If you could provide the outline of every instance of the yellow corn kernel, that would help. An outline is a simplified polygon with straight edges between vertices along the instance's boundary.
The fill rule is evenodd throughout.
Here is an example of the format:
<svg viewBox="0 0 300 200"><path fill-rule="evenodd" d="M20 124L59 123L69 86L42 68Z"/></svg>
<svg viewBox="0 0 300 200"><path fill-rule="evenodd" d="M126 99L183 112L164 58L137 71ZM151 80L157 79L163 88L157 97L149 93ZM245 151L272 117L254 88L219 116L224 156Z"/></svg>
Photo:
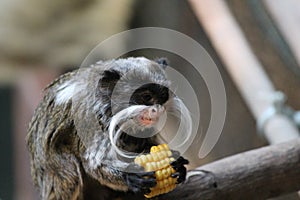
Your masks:
<svg viewBox="0 0 300 200"><path fill-rule="evenodd" d="M162 180L163 176L161 170L157 170L156 172L155 170L155 176L157 180Z"/></svg>
<svg viewBox="0 0 300 200"><path fill-rule="evenodd" d="M157 180L160 180L165 179L171 176L172 173L175 173L175 171L170 165L165 168L155 171L155 175Z"/></svg>
<svg viewBox="0 0 300 200"><path fill-rule="evenodd" d="M159 150L158 146L152 146L150 150L150 152L155 153L159 151Z"/></svg>
<svg viewBox="0 0 300 200"><path fill-rule="evenodd" d="M152 189L150 193L148 194L143 195L147 198L151 198L157 196L161 194L164 194L169 192L175 189L176 185L174 184L175 185L170 185L166 187L159 189L161 188L158 188Z"/></svg>
<svg viewBox="0 0 300 200"><path fill-rule="evenodd" d="M165 150L170 150L167 144L163 143L165 144L161 144L161 146L163 146Z"/></svg>
<svg viewBox="0 0 300 200"><path fill-rule="evenodd" d="M155 153L151 153L153 161L156 162L158 162L160 160L157 154Z"/></svg>
<svg viewBox="0 0 300 200"><path fill-rule="evenodd" d="M174 158L170 156L172 156L172 152L169 150L167 151L166 152L168 157L175 159Z"/></svg>
<svg viewBox="0 0 300 200"><path fill-rule="evenodd" d="M161 151L168 150L168 148L167 150L165 145L158 145L159 150Z"/></svg>
<svg viewBox="0 0 300 200"><path fill-rule="evenodd" d="M157 171L155 170L159 169L158 164L157 162L148 162L150 163L146 163L145 167L144 165L145 171L149 172L152 171Z"/></svg>
<svg viewBox="0 0 300 200"><path fill-rule="evenodd" d="M134 162L139 165L143 167L144 167L145 171L149 172L150 171L155 171L155 175L157 183L155 187L149 189L152 191L148 194L143 195L147 198L151 198L171 191L176 187L177 178L172 178L171 175L176 172L170 164L170 162L176 160L172 157L172 153L169 148L167 144L160 144L162 145L152 146L150 150L150 154L138 156L135 158Z"/></svg>
<svg viewBox="0 0 300 200"><path fill-rule="evenodd" d="M153 161L153 157L149 154L147 155L146 156L148 162L152 162Z"/></svg>
<svg viewBox="0 0 300 200"><path fill-rule="evenodd" d="M141 155L141 157L140 157L143 164L147 163L147 159L145 155Z"/></svg>
<svg viewBox="0 0 300 200"><path fill-rule="evenodd" d="M168 166L169 165L169 161L168 163L169 159L164 159L162 160L159 162L158 161L158 165L159 169L161 169Z"/></svg>

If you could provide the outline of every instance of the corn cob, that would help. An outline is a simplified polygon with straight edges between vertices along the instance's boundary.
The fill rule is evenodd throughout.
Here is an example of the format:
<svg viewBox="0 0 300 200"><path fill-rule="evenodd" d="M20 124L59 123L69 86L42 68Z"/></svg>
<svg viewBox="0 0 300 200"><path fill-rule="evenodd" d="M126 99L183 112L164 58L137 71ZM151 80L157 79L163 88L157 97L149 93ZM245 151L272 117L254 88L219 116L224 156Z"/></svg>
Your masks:
<svg viewBox="0 0 300 200"><path fill-rule="evenodd" d="M161 194L167 193L175 189L177 180L177 178L172 178L171 175L176 172L170 164L170 162L174 161L175 160L172 156L172 154L167 144L163 144L156 146L152 146L150 150L150 154L138 156L135 158L134 162L144 168L146 172L153 171L155 171L156 182L157 182L156 186L152 188L150 188L151 192L148 194L143 195L147 198L151 198L155 196L157 196Z"/></svg>

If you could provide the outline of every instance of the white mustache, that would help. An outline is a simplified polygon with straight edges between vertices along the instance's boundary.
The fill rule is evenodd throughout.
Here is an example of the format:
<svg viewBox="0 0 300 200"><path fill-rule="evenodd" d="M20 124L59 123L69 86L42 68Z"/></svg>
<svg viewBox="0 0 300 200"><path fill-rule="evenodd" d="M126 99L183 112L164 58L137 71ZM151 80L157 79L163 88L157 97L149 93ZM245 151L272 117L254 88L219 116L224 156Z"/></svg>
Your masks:
<svg viewBox="0 0 300 200"><path fill-rule="evenodd" d="M176 123L179 123L179 126L175 134L174 132L169 133L166 131L170 131L166 126L166 128L162 130L161 135L162 137L171 135L174 136L168 144L171 149L176 150L180 152L184 152L186 150L186 146L191 142L190 139L193 139L192 126L193 126L190 112L185 105L182 100L175 96L172 100L167 102L166 106L168 114L172 115L177 119ZM168 126L174 126L174 122L171 122L171 124L165 124Z"/></svg>
<svg viewBox="0 0 300 200"><path fill-rule="evenodd" d="M110 122L109 129L109 138L112 145L112 146L119 155L128 158L132 158L136 156L136 154L132 152L128 152L120 149L116 146L117 140L128 123L126 123L126 121L131 120L137 116L143 110L149 106L141 105L134 105L120 111L113 116ZM118 129L116 133L115 132L117 125L118 125L121 124L120 128Z"/></svg>
<svg viewBox="0 0 300 200"><path fill-rule="evenodd" d="M133 152L129 152L121 149L117 147L117 143L118 139L123 132L125 130L132 125L137 123L136 118L145 110L154 106L137 105L133 105L120 111L113 116L110 122L109 129L109 138L113 148L114 148L116 153L120 156L127 158L135 158L138 154ZM167 116L174 116L176 120L180 123L176 134L174 138L170 141L169 145L172 149L180 151L180 150L186 143L189 139L192 133L192 121L190 113L182 101L178 97L174 97L167 101L164 106ZM159 133L161 138L164 140L164 135L174 135L174 133L169 133L167 128L163 128ZM174 122L170 122L173 124L163 124L163 127L167 127L169 126L174 127ZM116 131L116 126L119 126L118 130ZM141 130L145 127L140 127Z"/></svg>

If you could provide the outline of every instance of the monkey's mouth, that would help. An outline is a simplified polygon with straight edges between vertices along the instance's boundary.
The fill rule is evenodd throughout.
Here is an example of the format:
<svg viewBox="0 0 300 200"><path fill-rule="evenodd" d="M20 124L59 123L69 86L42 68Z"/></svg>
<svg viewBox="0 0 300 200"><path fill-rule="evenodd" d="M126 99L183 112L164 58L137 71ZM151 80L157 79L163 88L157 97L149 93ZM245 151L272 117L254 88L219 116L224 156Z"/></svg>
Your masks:
<svg viewBox="0 0 300 200"><path fill-rule="evenodd" d="M161 106L159 105L155 105L150 107L149 107L143 110L139 116L138 115L138 120L141 125L146 126L151 126L158 122L159 118L163 113L165 109Z"/></svg>
<svg viewBox="0 0 300 200"><path fill-rule="evenodd" d="M145 106L147 105L134 105L120 111L113 116L110 122L109 129L109 136L112 146L119 155L123 157L127 157L127 158L136 156L136 151L128 151L130 145L128 144L125 149L122 145L122 137L128 135L134 138L145 139L149 138L155 135L161 131L164 126L166 119L165 109L163 106L159 105Z"/></svg>
<svg viewBox="0 0 300 200"><path fill-rule="evenodd" d="M140 123L141 121L142 125L149 126L147 125L151 125L157 121L157 118L150 118L146 116L141 116L140 119Z"/></svg>

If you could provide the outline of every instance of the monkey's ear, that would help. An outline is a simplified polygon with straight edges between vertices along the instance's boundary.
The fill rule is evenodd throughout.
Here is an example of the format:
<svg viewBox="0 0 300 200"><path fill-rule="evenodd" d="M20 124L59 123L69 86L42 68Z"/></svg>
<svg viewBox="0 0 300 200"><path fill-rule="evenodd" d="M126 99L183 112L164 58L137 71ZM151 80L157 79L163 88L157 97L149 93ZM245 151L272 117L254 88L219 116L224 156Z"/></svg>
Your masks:
<svg viewBox="0 0 300 200"><path fill-rule="evenodd" d="M169 64L169 60L167 58L161 57L163 58L158 58L154 60L155 62L159 64L162 68L162 69L166 69L166 68Z"/></svg>
<svg viewBox="0 0 300 200"><path fill-rule="evenodd" d="M114 87L117 82L121 77L120 73L118 71L114 70L105 70L102 75L100 80L99 81L99 86L101 90L110 91L112 91Z"/></svg>

